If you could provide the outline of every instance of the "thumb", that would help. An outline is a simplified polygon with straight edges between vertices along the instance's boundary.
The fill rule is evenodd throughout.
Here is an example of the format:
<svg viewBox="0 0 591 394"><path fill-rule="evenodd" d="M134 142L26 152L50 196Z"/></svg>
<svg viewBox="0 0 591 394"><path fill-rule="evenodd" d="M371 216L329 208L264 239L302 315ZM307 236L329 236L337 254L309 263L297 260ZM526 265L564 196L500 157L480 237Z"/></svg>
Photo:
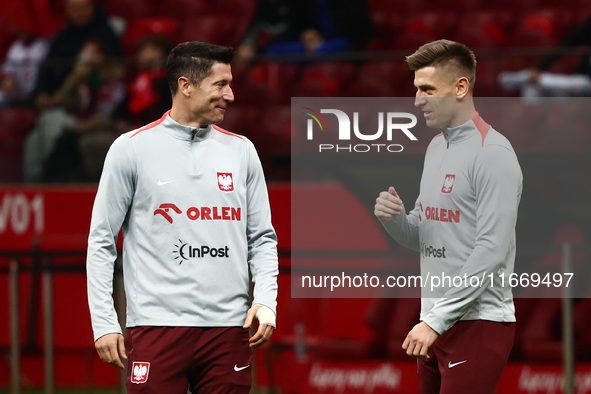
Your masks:
<svg viewBox="0 0 591 394"><path fill-rule="evenodd" d="M118 344L119 352L120 356L124 359L128 359L127 358L125 347L125 341L123 336L119 336L118 339Z"/></svg>
<svg viewBox="0 0 591 394"><path fill-rule="evenodd" d="M390 186L388 190L389 193L396 197L399 197L394 187Z"/></svg>
<svg viewBox="0 0 591 394"><path fill-rule="evenodd" d="M250 308L247 313L247 315L243 328L250 328L251 325L253 321L256 312L257 311L252 308Z"/></svg>

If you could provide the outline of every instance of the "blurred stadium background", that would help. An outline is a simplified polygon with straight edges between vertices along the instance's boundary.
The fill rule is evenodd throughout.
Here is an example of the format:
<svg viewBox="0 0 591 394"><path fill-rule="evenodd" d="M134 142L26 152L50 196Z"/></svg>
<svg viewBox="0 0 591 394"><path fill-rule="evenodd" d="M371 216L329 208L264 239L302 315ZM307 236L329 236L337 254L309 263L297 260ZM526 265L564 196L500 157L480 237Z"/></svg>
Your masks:
<svg viewBox="0 0 591 394"><path fill-rule="evenodd" d="M419 46L434 39L447 38L463 42L475 51L478 61L475 96L502 97L507 95L497 84L498 73L533 68L558 45L568 32L591 17L591 2L584 0L449 0L437 2L425 0L368 0L374 35L365 50L331 55L273 57L257 56L252 63L233 66L235 101L221 126L250 138L258 149L268 178L274 225L278 233L280 257L278 327L271 342L256 352L254 392L418 393L415 364L400 351L401 342L418 317L418 299L291 299L290 266L292 246L290 222L292 197L313 204L334 193L348 197L337 203L339 209L367 217L373 212L371 195L353 195L349 186L360 182L359 175L342 168L326 176L331 182L290 190L290 97L413 97L412 76L402 59ZM93 344L86 298L85 244L96 184L24 184L22 162L25 139L36 123L38 112L31 107L0 107L0 337L0 392L121 392L122 374L98 360ZM533 129L524 124L524 135L512 139L526 176L518 229L518 249L544 267L560 267L564 241L574 246L573 262L588 266L591 231L591 122L586 122L566 132L541 121ZM562 327L564 308L560 299L517 299L518 328L514 349L497 393L563 393L563 336L574 335L578 393L591 393L591 301L587 298L574 300L572 324ZM238 47L256 8L257 0L97 0L118 27L128 75L133 73L137 45L143 37L161 33L174 43L197 40ZM16 36L14 22L23 11L44 9L51 16L43 33L48 38L66 23L65 0L2 0L0 10L0 57L4 57ZM415 150L399 156L408 178L400 186L416 196L424 151ZM564 55L549 71L571 74L589 47L559 50ZM396 254L416 265L417 258L385 240L376 222L376 250ZM331 206L316 210L332 221ZM118 308L123 309L122 293L118 286ZM349 250L364 246L361 237L358 245L346 245ZM338 248L340 240L330 238L328 243ZM505 116L520 117L508 108ZM544 109L532 107L542 117Z"/></svg>

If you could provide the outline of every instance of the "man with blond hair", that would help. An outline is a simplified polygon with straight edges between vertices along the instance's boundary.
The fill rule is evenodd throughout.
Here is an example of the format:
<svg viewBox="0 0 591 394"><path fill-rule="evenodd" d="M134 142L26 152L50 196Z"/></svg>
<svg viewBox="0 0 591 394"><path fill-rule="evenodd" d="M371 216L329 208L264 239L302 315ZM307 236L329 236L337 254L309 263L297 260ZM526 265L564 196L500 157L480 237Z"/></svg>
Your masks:
<svg viewBox="0 0 591 394"><path fill-rule="evenodd" d="M418 359L421 394L494 393L513 344L515 325L513 297L507 278L513 272L515 256L515 228L522 187L522 174L514 151L508 140L484 121L476 111L473 100L476 60L472 51L463 44L446 40L439 40L424 45L406 59L410 69L415 71L414 84L417 90L415 104L424 114L427 126L441 131L428 145L420 186L420 193L413 210L407 214L402 200L393 186L376 198L375 214L390 235L402 245L421 253L421 274L424 279L431 277L468 278L459 287L457 281L443 283L434 289L422 288L420 322L408 334L402 346L408 355ZM479 286L471 287L469 277L486 278ZM505 275L504 284L499 278Z"/></svg>

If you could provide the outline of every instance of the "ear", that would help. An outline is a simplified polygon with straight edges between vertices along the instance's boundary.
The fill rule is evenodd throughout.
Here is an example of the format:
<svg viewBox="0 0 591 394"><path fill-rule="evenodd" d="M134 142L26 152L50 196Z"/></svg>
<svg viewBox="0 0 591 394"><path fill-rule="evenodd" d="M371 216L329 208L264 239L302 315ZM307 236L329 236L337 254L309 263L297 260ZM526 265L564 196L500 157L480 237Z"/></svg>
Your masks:
<svg viewBox="0 0 591 394"><path fill-rule="evenodd" d="M177 82L178 84L178 93L180 92L183 96L188 97L190 96L193 89L194 89L193 85L189 79L183 76L179 77Z"/></svg>
<svg viewBox="0 0 591 394"><path fill-rule="evenodd" d="M469 81L466 77L462 77L457 81L456 86L456 96L459 98L463 98L469 95L470 85Z"/></svg>

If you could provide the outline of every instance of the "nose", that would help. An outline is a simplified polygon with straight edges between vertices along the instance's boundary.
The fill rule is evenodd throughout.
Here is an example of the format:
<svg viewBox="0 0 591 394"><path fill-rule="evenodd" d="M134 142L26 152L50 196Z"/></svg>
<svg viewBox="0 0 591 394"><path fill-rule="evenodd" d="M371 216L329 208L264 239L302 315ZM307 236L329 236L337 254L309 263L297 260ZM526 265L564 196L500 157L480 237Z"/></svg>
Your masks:
<svg viewBox="0 0 591 394"><path fill-rule="evenodd" d="M427 102L426 98L421 94L420 90L417 90L417 92L414 103L415 107L420 107L426 104Z"/></svg>
<svg viewBox="0 0 591 394"><path fill-rule="evenodd" d="M227 86L226 86L222 95L223 100L227 102L233 102L234 100L234 95L231 87L229 85Z"/></svg>

